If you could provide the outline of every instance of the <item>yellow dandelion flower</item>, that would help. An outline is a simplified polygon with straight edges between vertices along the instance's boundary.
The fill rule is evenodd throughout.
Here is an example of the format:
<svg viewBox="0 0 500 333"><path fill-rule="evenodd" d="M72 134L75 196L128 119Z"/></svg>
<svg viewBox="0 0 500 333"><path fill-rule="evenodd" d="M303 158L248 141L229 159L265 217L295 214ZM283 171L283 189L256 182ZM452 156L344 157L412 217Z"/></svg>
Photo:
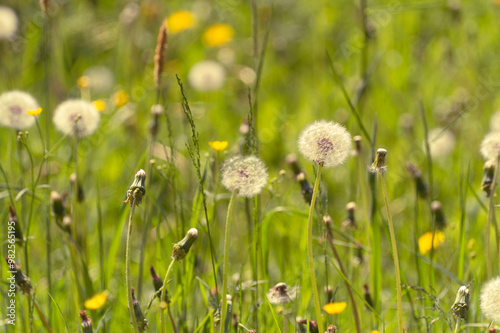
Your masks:
<svg viewBox="0 0 500 333"><path fill-rule="evenodd" d="M101 112L105 110L107 106L107 102L103 100L96 100L91 103L96 107L96 109L100 112Z"/></svg>
<svg viewBox="0 0 500 333"><path fill-rule="evenodd" d="M208 143L212 149L213 149L216 151L222 151L227 148L228 144L228 141L210 141L212 142L208 142Z"/></svg>
<svg viewBox="0 0 500 333"><path fill-rule="evenodd" d="M381 333L377 330L372 330L371 333Z"/></svg>
<svg viewBox="0 0 500 333"><path fill-rule="evenodd" d="M96 294L90 298L91 299L86 300L84 304L87 309L94 310L101 308L106 302L108 296L108 292L107 291L103 291L103 292Z"/></svg>
<svg viewBox="0 0 500 333"><path fill-rule="evenodd" d="M434 237L434 241L432 241L433 236L432 232L428 232L419 237L418 241L419 249L421 254L425 254L430 251L432 246L436 250L442 242L443 243L445 239L445 237L444 233L440 231L436 231ZM433 245L430 244L433 242Z"/></svg>
<svg viewBox="0 0 500 333"><path fill-rule="evenodd" d="M119 90L112 96L113 105L118 108L125 106L129 101L129 95L123 90Z"/></svg>
<svg viewBox="0 0 500 333"><path fill-rule="evenodd" d="M196 22L196 17L192 12L185 10L181 10L173 13L166 19L166 23L168 27L169 32L173 34L189 29L195 26Z"/></svg>
<svg viewBox="0 0 500 333"><path fill-rule="evenodd" d="M91 82L89 77L87 76L82 76L76 81L77 85L80 89L84 89L89 87Z"/></svg>
<svg viewBox="0 0 500 333"><path fill-rule="evenodd" d="M334 303L330 303L323 306L323 308L327 313L331 315L338 314L344 311L347 305L347 303L345 302L332 302Z"/></svg>
<svg viewBox="0 0 500 333"><path fill-rule="evenodd" d="M224 45L231 41L234 35L234 29L230 26L226 24L216 24L207 28L203 34L203 41L206 46L212 47Z"/></svg>
<svg viewBox="0 0 500 333"><path fill-rule="evenodd" d="M31 110L27 110L27 114L33 116L37 116L41 114L42 112L42 108L40 107L36 108L38 109Z"/></svg>

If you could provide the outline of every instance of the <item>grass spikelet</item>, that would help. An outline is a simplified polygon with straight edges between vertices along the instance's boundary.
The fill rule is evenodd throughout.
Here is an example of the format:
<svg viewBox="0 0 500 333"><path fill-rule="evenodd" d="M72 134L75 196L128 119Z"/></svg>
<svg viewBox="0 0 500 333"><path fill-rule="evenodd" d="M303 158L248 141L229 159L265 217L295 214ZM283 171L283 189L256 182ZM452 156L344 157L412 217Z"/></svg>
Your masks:
<svg viewBox="0 0 500 333"><path fill-rule="evenodd" d="M161 75L163 71L164 67L166 52L167 48L168 30L165 20L161 25L158 33L157 42L155 50L154 63L154 78L157 88L159 88L161 84Z"/></svg>

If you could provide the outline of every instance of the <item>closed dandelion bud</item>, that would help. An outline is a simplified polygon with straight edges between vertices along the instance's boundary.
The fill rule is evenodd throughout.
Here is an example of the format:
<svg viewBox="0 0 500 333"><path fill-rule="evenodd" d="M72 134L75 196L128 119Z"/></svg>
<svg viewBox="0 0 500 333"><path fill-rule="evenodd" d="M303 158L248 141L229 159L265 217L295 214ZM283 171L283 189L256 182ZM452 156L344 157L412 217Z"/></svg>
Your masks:
<svg viewBox="0 0 500 333"><path fill-rule="evenodd" d="M71 232L71 228L72 220L71 216L68 215L63 217L61 228L62 227L64 231L69 232L67 233Z"/></svg>
<svg viewBox="0 0 500 333"><path fill-rule="evenodd" d="M356 208L356 204L353 202L348 202L346 206L347 216L342 225L342 229L345 230L349 228L353 228L356 229L358 228L354 214Z"/></svg>
<svg viewBox="0 0 500 333"><path fill-rule="evenodd" d="M333 288L329 285L324 288L324 290L326 295L327 301L327 303L329 303L333 301Z"/></svg>
<svg viewBox="0 0 500 333"><path fill-rule="evenodd" d="M142 199L146 192L145 188L145 184L146 174L144 170L141 169L137 172L136 172L134 180L132 184L129 188L127 192L127 198L124 202L128 204L132 207L134 204L139 207L142 202Z"/></svg>
<svg viewBox="0 0 500 333"><path fill-rule="evenodd" d="M451 308L453 313L455 317L460 318L466 318L467 311L469 307L469 299L470 293L469 289L465 286L461 286L457 292L455 301Z"/></svg>
<svg viewBox="0 0 500 333"><path fill-rule="evenodd" d="M298 149L303 156L314 163L321 164L326 168L333 167L343 164L347 159L351 153L351 135L343 126L337 123L323 120L312 123L306 126L299 136L298 143Z"/></svg>
<svg viewBox="0 0 500 333"><path fill-rule="evenodd" d="M486 161L483 168L484 169L483 173L483 177L481 186L482 190L486 193L487 197L490 197L491 193L492 185L494 177L495 171L495 164L491 161Z"/></svg>
<svg viewBox="0 0 500 333"><path fill-rule="evenodd" d="M433 201L431 204L431 210L432 210L437 230L444 230L446 226L446 220L443 212L441 203L438 201Z"/></svg>
<svg viewBox="0 0 500 333"><path fill-rule="evenodd" d="M331 226L333 222L330 216L329 215L325 215L324 217L323 215L323 222L325 225L326 230L328 237L332 238L333 240L333 234L331 228Z"/></svg>
<svg viewBox="0 0 500 333"><path fill-rule="evenodd" d="M163 112L163 106L159 104L156 104L151 107L151 113L152 117L151 122L149 126L149 130L151 135L153 138L157 135L159 127L159 119Z"/></svg>
<svg viewBox="0 0 500 333"><path fill-rule="evenodd" d="M332 325L330 325L329 327L328 325L327 333L336 333L336 326Z"/></svg>
<svg viewBox="0 0 500 333"><path fill-rule="evenodd" d="M385 162L386 157L387 153L387 150L383 148L379 148L376 153L376 155L375 159L370 168L370 172L373 173L377 173L382 174L380 173L385 173L387 169Z"/></svg>
<svg viewBox="0 0 500 333"><path fill-rule="evenodd" d="M251 330L247 333L257 333L257 331L255 330Z"/></svg>
<svg viewBox="0 0 500 333"><path fill-rule="evenodd" d="M223 327L229 327L229 322L231 317L232 307L232 298L228 293L226 296L227 303L226 318L224 325L226 325Z"/></svg>
<svg viewBox="0 0 500 333"><path fill-rule="evenodd" d="M78 203L79 202L83 202L85 199L85 194L82 186L77 177L76 173L72 173L70 176L70 182L72 186L77 186L76 190Z"/></svg>
<svg viewBox="0 0 500 333"><path fill-rule="evenodd" d="M79 315L81 319L82 333L93 333L92 322L88 317L85 310L84 312L83 310L79 312Z"/></svg>
<svg viewBox="0 0 500 333"><path fill-rule="evenodd" d="M272 287L266 295L270 303L274 305L286 304L292 302L296 297L297 287L288 288L287 283L279 283Z"/></svg>
<svg viewBox="0 0 500 333"><path fill-rule="evenodd" d="M318 325L316 321L312 320L309 320L309 332L312 333L319 333ZM307 329L307 319L296 318L298 319L296 320L297 324L299 324L300 329L304 331L304 333Z"/></svg>
<svg viewBox="0 0 500 333"><path fill-rule="evenodd" d="M359 156L361 152L361 143L362 137L358 135L353 137L354 145L355 147L353 153L354 156Z"/></svg>
<svg viewBox="0 0 500 333"><path fill-rule="evenodd" d="M197 238L198 237L198 233L197 229L193 228L189 230L188 231L185 237L179 242L175 244L174 244L172 252L172 258L178 261L180 261L186 256L190 249L193 244Z"/></svg>
<svg viewBox="0 0 500 333"><path fill-rule="evenodd" d="M231 191L236 191L239 196L250 198L260 193L267 183L268 175L265 164L256 156L235 156L225 162L222 168L222 185Z"/></svg>
<svg viewBox="0 0 500 333"><path fill-rule="evenodd" d="M417 192L419 196L423 199L427 197L429 193L429 189L423 178L421 171L413 164L409 162L405 165L411 174L416 183Z"/></svg>
<svg viewBox="0 0 500 333"><path fill-rule="evenodd" d="M301 171L297 176L297 180L298 180L301 186L301 192L304 199L307 204L310 204L312 199L313 192L313 188L306 178L305 174Z"/></svg>
<svg viewBox="0 0 500 333"><path fill-rule="evenodd" d="M146 331L146 328L148 328L148 323L142 311L138 302L135 297L135 292L134 288L131 288L132 299L133 303L134 313L137 323L138 328L141 333Z"/></svg>
<svg viewBox="0 0 500 333"><path fill-rule="evenodd" d="M7 258L4 259L9 267L9 271L14 274L15 280L16 283L20 290L25 294L31 294L31 292L33 288L30 281L29 277L26 276L23 272L20 267L14 260Z"/></svg>
<svg viewBox="0 0 500 333"><path fill-rule="evenodd" d="M9 230L11 226L12 227L14 228L14 232L15 238L18 243L22 244L24 240L24 237L22 231L21 226L18 222L18 218L14 208L14 207L10 205L8 206L9 212Z"/></svg>
<svg viewBox="0 0 500 333"><path fill-rule="evenodd" d="M297 175L302 172L301 169L300 165L298 164L298 160L296 155L294 154L290 154L286 157L286 161L289 165L293 172L294 172L295 176L299 176Z"/></svg>
<svg viewBox="0 0 500 333"><path fill-rule="evenodd" d="M364 284L363 286L364 292L364 296L365 300L370 307L373 308L373 303L371 295L369 288L367 284ZM370 310L372 309L367 308Z"/></svg>
<svg viewBox="0 0 500 333"><path fill-rule="evenodd" d="M490 333L496 333L496 331L495 327L490 327L488 331Z"/></svg>
<svg viewBox="0 0 500 333"><path fill-rule="evenodd" d="M163 282L160 277L156 274L154 267L151 264L150 269L151 274L153 281L153 283L155 291L157 294L158 299L160 299L161 295L160 290L163 286ZM169 299L168 294L168 290L165 290L165 296L164 300L168 305L171 301Z"/></svg>
<svg viewBox="0 0 500 333"><path fill-rule="evenodd" d="M62 222L62 220L65 214L65 209L62 196L57 192L56 191L52 191L50 195L50 200L52 204L52 211L56 221Z"/></svg>

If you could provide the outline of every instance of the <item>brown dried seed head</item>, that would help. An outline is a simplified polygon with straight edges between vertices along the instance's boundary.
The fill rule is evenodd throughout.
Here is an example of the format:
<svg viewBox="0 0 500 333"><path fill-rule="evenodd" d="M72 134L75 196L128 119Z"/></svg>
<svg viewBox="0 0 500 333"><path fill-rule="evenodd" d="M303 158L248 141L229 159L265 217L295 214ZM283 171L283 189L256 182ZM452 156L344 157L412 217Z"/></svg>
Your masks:
<svg viewBox="0 0 500 333"><path fill-rule="evenodd" d="M161 75L163 71L167 46L168 28L164 21L161 26L159 30L155 52L154 61L154 78L156 86L159 87L161 82Z"/></svg>

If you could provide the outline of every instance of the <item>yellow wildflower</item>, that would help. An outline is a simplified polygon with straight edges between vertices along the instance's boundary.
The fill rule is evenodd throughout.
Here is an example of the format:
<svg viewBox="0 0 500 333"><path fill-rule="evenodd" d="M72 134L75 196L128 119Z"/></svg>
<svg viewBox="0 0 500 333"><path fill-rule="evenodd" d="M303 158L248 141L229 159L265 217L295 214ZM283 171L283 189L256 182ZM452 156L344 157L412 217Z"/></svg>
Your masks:
<svg viewBox="0 0 500 333"><path fill-rule="evenodd" d="M181 10L173 13L166 19L166 23L168 27L169 32L173 34L189 29L195 26L196 22L196 18L192 12L185 10Z"/></svg>
<svg viewBox="0 0 500 333"><path fill-rule="evenodd" d="M226 24L215 24L207 28L203 34L203 40L204 44L211 47L220 46L226 44L231 41L234 35L234 29L230 26Z"/></svg>
<svg viewBox="0 0 500 333"><path fill-rule="evenodd" d="M372 330L371 333L381 333L377 330Z"/></svg>
<svg viewBox="0 0 500 333"><path fill-rule="evenodd" d="M418 241L419 249L421 254L425 254L430 251L432 247L435 249L442 243L443 243L445 239L445 234L441 231L436 231L434 236L434 240L432 240L433 236L432 232L428 232L419 237ZM431 245L432 241L434 243Z"/></svg>
<svg viewBox="0 0 500 333"><path fill-rule="evenodd" d="M91 103L96 107L96 109L100 112L101 112L105 110L107 106L107 102L103 100L96 100Z"/></svg>
<svg viewBox="0 0 500 333"><path fill-rule="evenodd" d="M113 96L112 100L115 107L119 108L125 106L129 101L129 95L123 90L118 90Z"/></svg>
<svg viewBox="0 0 500 333"><path fill-rule="evenodd" d="M327 313L331 315L338 314L344 311L347 305L347 303L345 302L332 302L334 303L330 303L323 306L323 308Z"/></svg>
<svg viewBox="0 0 500 333"><path fill-rule="evenodd" d="M31 110L27 110L27 114L33 116L37 116L41 114L42 112L42 108L40 107L36 108L38 109Z"/></svg>
<svg viewBox="0 0 500 333"><path fill-rule="evenodd" d="M91 299L86 300L84 304L87 309L94 310L101 308L106 302L108 296L108 292L107 291L103 291L103 292L96 294L90 298Z"/></svg>
<svg viewBox="0 0 500 333"><path fill-rule="evenodd" d="M228 141L212 141L207 143L211 146L212 150L213 149L216 151L223 151L228 145Z"/></svg>
<svg viewBox="0 0 500 333"><path fill-rule="evenodd" d="M89 87L91 82L90 83L90 78L87 76L81 76L77 81L77 85L80 89L84 89Z"/></svg>

